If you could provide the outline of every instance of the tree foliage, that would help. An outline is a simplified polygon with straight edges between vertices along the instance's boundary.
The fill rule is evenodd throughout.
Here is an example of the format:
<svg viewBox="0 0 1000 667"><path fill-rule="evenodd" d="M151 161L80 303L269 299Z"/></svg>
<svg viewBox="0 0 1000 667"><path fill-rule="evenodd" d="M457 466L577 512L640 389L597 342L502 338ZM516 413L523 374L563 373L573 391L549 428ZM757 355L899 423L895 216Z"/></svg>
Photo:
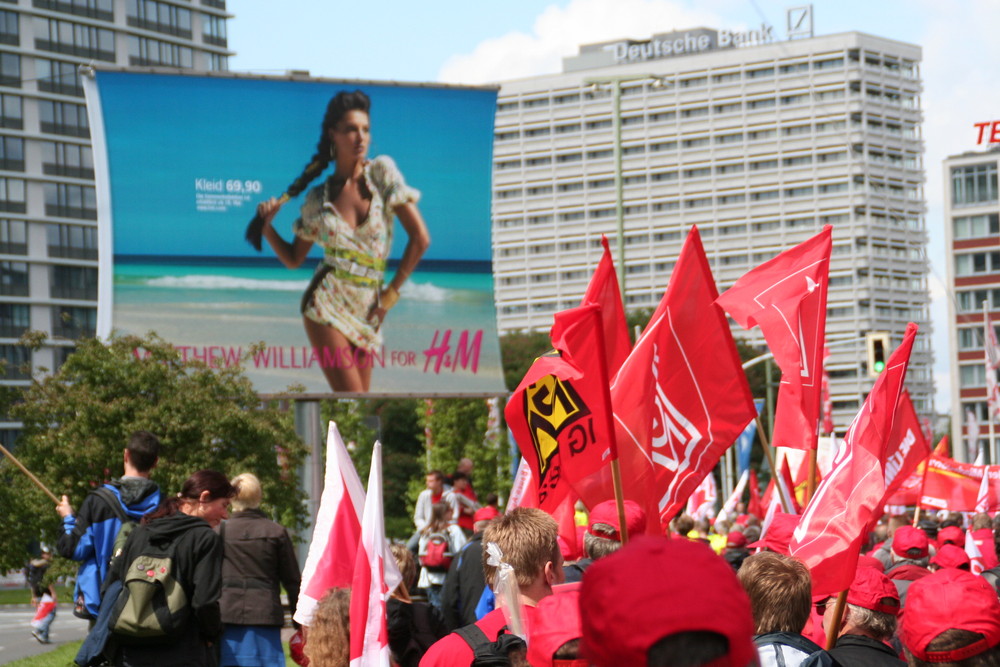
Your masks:
<svg viewBox="0 0 1000 667"><path fill-rule="evenodd" d="M24 424L15 455L57 495L66 493L76 509L90 490L122 473L124 445L132 432L143 429L156 433L162 444L161 460L151 475L165 493L176 493L190 474L200 469L216 469L230 476L249 471L260 477L264 490L264 509L292 530L304 525L306 517L301 488L296 482L296 468L301 465L306 449L294 432L291 415L261 404L251 384L239 368L211 368L198 361L184 361L174 347L152 334L146 337L116 336L106 343L93 339L83 340L56 373L33 381L11 413ZM50 500L25 486L21 474L6 462L1 477L12 484L1 491L3 521L25 519L33 512L39 516L16 531L0 530L0 564L11 564L10 558L23 559L25 537L38 535L53 543L60 523Z"/></svg>
<svg viewBox="0 0 1000 667"><path fill-rule="evenodd" d="M528 332L516 331L503 335L500 339L501 352L505 384L509 391L514 391L536 358L552 348L548 332Z"/></svg>

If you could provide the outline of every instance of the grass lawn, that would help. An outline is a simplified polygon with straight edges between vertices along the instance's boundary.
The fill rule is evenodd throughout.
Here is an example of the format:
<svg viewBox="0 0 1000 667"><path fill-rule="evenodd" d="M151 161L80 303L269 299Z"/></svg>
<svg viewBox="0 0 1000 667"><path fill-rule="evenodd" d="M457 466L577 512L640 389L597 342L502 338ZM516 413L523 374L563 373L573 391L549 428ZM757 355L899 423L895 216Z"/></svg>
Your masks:
<svg viewBox="0 0 1000 667"><path fill-rule="evenodd" d="M44 654L7 663L2 667L74 667L73 661L82 643L82 640L66 644ZM288 654L288 647L286 642L283 646L285 651L286 667L298 667Z"/></svg>
<svg viewBox="0 0 1000 667"><path fill-rule="evenodd" d="M0 605L19 604L30 604L31 600L31 595L29 589L25 587L16 589L0 589ZM56 586L57 596L60 602L72 601L73 586Z"/></svg>

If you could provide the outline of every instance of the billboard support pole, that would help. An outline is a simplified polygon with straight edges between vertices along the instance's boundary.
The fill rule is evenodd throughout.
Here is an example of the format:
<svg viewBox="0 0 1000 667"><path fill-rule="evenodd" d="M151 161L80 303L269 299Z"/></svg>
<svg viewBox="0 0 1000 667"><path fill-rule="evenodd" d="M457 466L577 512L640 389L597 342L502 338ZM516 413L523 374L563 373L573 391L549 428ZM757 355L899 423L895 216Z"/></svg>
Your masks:
<svg viewBox="0 0 1000 667"><path fill-rule="evenodd" d="M300 534L303 540L298 547L299 562L305 562L309 545L312 539L312 531L315 524L324 485L325 457L325 445L321 420L320 404L319 400L295 400L294 405L294 427L297 435L305 442L309 451L299 472L300 481L306 493L308 514L311 522Z"/></svg>

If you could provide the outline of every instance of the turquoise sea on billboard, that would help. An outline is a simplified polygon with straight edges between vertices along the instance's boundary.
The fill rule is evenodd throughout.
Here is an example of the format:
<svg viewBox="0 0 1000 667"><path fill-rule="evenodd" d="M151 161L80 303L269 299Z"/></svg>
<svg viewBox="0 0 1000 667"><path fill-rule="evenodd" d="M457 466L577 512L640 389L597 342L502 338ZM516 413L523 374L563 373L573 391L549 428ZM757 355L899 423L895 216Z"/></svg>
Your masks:
<svg viewBox="0 0 1000 667"><path fill-rule="evenodd" d="M241 363L261 394L285 392L291 385L309 394L330 394L320 365L352 363L327 349L313 350L306 337L298 302L323 254L316 244L302 268L291 270L279 264L268 244L257 254L242 235L259 202L279 195L301 172L314 153L326 104L337 91L361 89L371 98L371 157L388 154L395 161L408 184L421 192L418 207L431 235L431 245L383 325L384 346L374 353L371 393L464 394L503 391L490 263L490 202L492 135L496 93L494 89L219 74L205 75L97 70L95 87L88 84L88 106L95 142L100 226L111 225L110 232L101 234L102 270L113 256L113 284L102 299L99 329L141 334L152 330L190 355L218 365ZM281 208L273 226L287 240L305 197L304 193ZM387 280L402 254L408 236L396 220ZM321 185L329 171L310 185Z"/></svg>

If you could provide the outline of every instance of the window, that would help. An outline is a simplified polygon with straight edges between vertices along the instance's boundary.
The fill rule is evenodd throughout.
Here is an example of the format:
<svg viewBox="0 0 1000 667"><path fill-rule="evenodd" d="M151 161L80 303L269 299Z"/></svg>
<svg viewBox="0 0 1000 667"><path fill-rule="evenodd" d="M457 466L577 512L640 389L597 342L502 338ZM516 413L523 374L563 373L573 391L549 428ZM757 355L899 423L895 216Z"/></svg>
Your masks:
<svg viewBox="0 0 1000 667"><path fill-rule="evenodd" d="M709 112L708 107L696 107L694 108L683 109L681 112L681 118L691 118L707 116Z"/></svg>
<svg viewBox="0 0 1000 667"><path fill-rule="evenodd" d="M742 173L744 170L744 165L741 161L740 163L723 164L716 167L716 172L719 174L729 174Z"/></svg>
<svg viewBox="0 0 1000 667"><path fill-rule="evenodd" d="M960 387L980 387L985 386L986 382L985 367L983 363L972 365L966 365L960 366Z"/></svg>
<svg viewBox="0 0 1000 667"><path fill-rule="evenodd" d="M563 183L558 184L557 189L560 192L567 192L582 191L584 187L582 182L578 181L573 182Z"/></svg>
<svg viewBox="0 0 1000 667"><path fill-rule="evenodd" d="M997 201L997 167L994 163L951 168L952 188L952 203L957 205Z"/></svg>
<svg viewBox="0 0 1000 667"><path fill-rule="evenodd" d="M0 345L0 359L5 362L3 378L7 380L25 380L31 378L31 352L26 347L15 345Z"/></svg>
<svg viewBox="0 0 1000 667"><path fill-rule="evenodd" d="M114 21L113 5L115 0L32 0L32 5L37 8L45 9L108 21Z"/></svg>
<svg viewBox="0 0 1000 667"><path fill-rule="evenodd" d="M835 58L813 62L813 70L825 70L843 67L844 63L843 58Z"/></svg>
<svg viewBox="0 0 1000 667"><path fill-rule="evenodd" d="M519 108L519 102L515 101L510 102L504 102L498 103L497 110L500 113L507 112L515 110Z"/></svg>
<svg viewBox="0 0 1000 667"><path fill-rule="evenodd" d="M779 75L786 75L804 72L809 70L809 64L806 62L792 64L782 65L779 68Z"/></svg>
<svg viewBox="0 0 1000 667"><path fill-rule="evenodd" d="M94 337L96 329L96 308L92 308L65 306L54 306L51 313L52 321L52 334L57 337L76 339L84 337Z"/></svg>
<svg viewBox="0 0 1000 667"><path fill-rule="evenodd" d="M763 201L768 200L775 199L779 197L779 190L769 190L767 191L763 191L755 192L751 193L751 201Z"/></svg>
<svg viewBox="0 0 1000 667"><path fill-rule="evenodd" d="M43 185L46 215L60 217L69 217L96 220L97 216L95 191L93 187L62 184L47 183Z"/></svg>
<svg viewBox="0 0 1000 667"><path fill-rule="evenodd" d="M0 219L0 254L8 254L23 255L27 254L27 242L26 238L27 228L27 224L25 221L17 220Z"/></svg>
<svg viewBox="0 0 1000 667"><path fill-rule="evenodd" d="M712 80L716 83L732 83L741 80L742 76L741 72L731 72L729 73L725 73L713 75Z"/></svg>
<svg viewBox="0 0 1000 667"><path fill-rule="evenodd" d="M609 149L604 149L602 150L597 150L587 151L586 156L588 160L610 159L613 155L613 151ZM579 154L576 154L578 159L579 159Z"/></svg>
<svg viewBox="0 0 1000 667"><path fill-rule="evenodd" d="M767 221L761 222L753 223L752 228L754 233L776 230L780 227L780 221Z"/></svg>
<svg viewBox="0 0 1000 667"><path fill-rule="evenodd" d="M747 110L757 110L775 107L776 103L774 98L764 98L762 99L751 100L747 102Z"/></svg>
<svg viewBox="0 0 1000 667"><path fill-rule="evenodd" d="M707 167L702 167L698 168L687 169L683 171L684 178L699 178L706 177L710 176L711 172L711 168Z"/></svg>
<svg viewBox="0 0 1000 667"><path fill-rule="evenodd" d="M582 157L581 153L568 153L564 154L556 155L556 162L562 164L581 161ZM592 157L591 156L588 152L588 157Z"/></svg>
<svg viewBox="0 0 1000 667"><path fill-rule="evenodd" d="M989 251L991 252L972 253L955 255L955 276L967 276L1000 271L1000 251Z"/></svg>
<svg viewBox="0 0 1000 667"><path fill-rule="evenodd" d="M685 148L694 148L706 146L709 144L709 137L700 137L698 138L686 139L682 141L682 146Z"/></svg>
<svg viewBox="0 0 1000 667"><path fill-rule="evenodd" d="M603 178L601 179L596 179L590 180L587 184L588 189L597 189L611 187L614 185L614 178Z"/></svg>
<svg viewBox="0 0 1000 667"><path fill-rule="evenodd" d="M77 225L57 224L49 224L47 228L48 246L48 253L50 257L57 257L94 260L98 258L97 243L97 228Z"/></svg>
<svg viewBox="0 0 1000 667"><path fill-rule="evenodd" d="M57 175L75 178L94 179L94 174L92 149L88 146L58 142L42 142L43 168L43 173L50 175Z"/></svg>
<svg viewBox="0 0 1000 667"><path fill-rule="evenodd" d="M126 5L127 24L131 26L182 37L190 39L192 37L191 10L152 0L127 0ZM218 46L226 46L225 21L221 17L205 14L203 20L205 42Z"/></svg>
<svg viewBox="0 0 1000 667"><path fill-rule="evenodd" d="M90 136L86 108L82 105L63 102L56 102L45 100L38 100L41 132L86 138Z"/></svg>
<svg viewBox="0 0 1000 667"><path fill-rule="evenodd" d="M524 133L525 137L537 137L546 136L550 135L551 131L550 127L536 127L534 128L526 129Z"/></svg>
<svg viewBox="0 0 1000 667"><path fill-rule="evenodd" d="M675 171L668 171L666 172L655 172L651 174L651 180L655 182L672 181L678 179L678 173Z"/></svg>
<svg viewBox="0 0 1000 667"><path fill-rule="evenodd" d="M20 213L26 212L25 193L25 182L19 179L5 178L0 178L0 210L11 212Z"/></svg>
<svg viewBox="0 0 1000 667"><path fill-rule="evenodd" d="M735 143L739 143L743 141L743 134L742 132L728 134L718 135L715 138L716 144L725 145Z"/></svg>
<svg viewBox="0 0 1000 667"><path fill-rule="evenodd" d="M782 162L785 167L792 167L808 165L812 163L812 155L806 155L802 156L784 158Z"/></svg>
<svg viewBox="0 0 1000 667"><path fill-rule="evenodd" d="M610 128L612 125L612 121L609 119L605 120L591 121L586 122L586 130L593 130L606 128Z"/></svg>
<svg viewBox="0 0 1000 667"><path fill-rule="evenodd" d="M662 122L675 119L676 117L676 111L670 111L668 112L659 112L651 114L647 117L650 123Z"/></svg>
<svg viewBox="0 0 1000 667"><path fill-rule="evenodd" d="M527 196L534 196L547 194L551 194L553 191L552 185L545 185L541 186L536 186L527 188Z"/></svg>
<svg viewBox="0 0 1000 667"><path fill-rule="evenodd" d="M1000 221L997 213L954 218L953 223L953 238L957 240L995 236L1000 235Z"/></svg>
<svg viewBox="0 0 1000 667"><path fill-rule="evenodd" d="M50 268L50 290L52 298L87 300L97 300L97 268L55 265Z"/></svg>
<svg viewBox="0 0 1000 667"><path fill-rule="evenodd" d="M21 77L20 56L12 53L2 52L0 55L0 85L12 87L21 87Z"/></svg>
<svg viewBox="0 0 1000 667"><path fill-rule="evenodd" d="M0 127L15 129L23 129L23 106L22 99L19 95L0 94Z"/></svg>
<svg viewBox="0 0 1000 667"><path fill-rule="evenodd" d="M749 166L751 171L768 170L777 168L778 164L777 159L770 159L750 162Z"/></svg>
<svg viewBox="0 0 1000 667"><path fill-rule="evenodd" d="M786 189L785 194L786 197L799 197L810 196L813 194L814 190L812 186L803 186L799 187Z"/></svg>
<svg viewBox="0 0 1000 667"><path fill-rule="evenodd" d="M812 129L810 125L806 124L804 125L790 126L782 128L782 136L796 136L810 133Z"/></svg>
<svg viewBox="0 0 1000 667"><path fill-rule="evenodd" d="M512 160L508 160L498 161L495 165L495 169L499 171L511 169L517 169L521 167L521 160L517 159ZM549 158L550 162L552 160Z"/></svg>
<svg viewBox="0 0 1000 667"><path fill-rule="evenodd" d="M569 124L564 124L555 126L555 130L556 134L565 134L579 132L581 129L581 123L571 123Z"/></svg>
<svg viewBox="0 0 1000 667"><path fill-rule="evenodd" d="M211 16L203 16L203 42L221 47L227 47L226 21L225 17ZM188 26L190 26L190 15L187 19Z"/></svg>
<svg viewBox="0 0 1000 667"><path fill-rule="evenodd" d="M0 168L9 171L24 171L24 147L23 138L4 136L0 135Z"/></svg>
<svg viewBox="0 0 1000 667"><path fill-rule="evenodd" d="M734 103L729 103L717 105L714 108L714 113L719 114L735 113L741 111L742 107L742 102L736 102Z"/></svg>
<svg viewBox="0 0 1000 667"><path fill-rule="evenodd" d="M21 336L26 330L30 328L30 307L26 304L0 304L0 337L9 338L15 338Z"/></svg>
<svg viewBox="0 0 1000 667"><path fill-rule="evenodd" d="M79 76L78 65L74 63L37 58L36 67L39 89L46 92L82 97L83 93L82 85Z"/></svg>
<svg viewBox="0 0 1000 667"><path fill-rule="evenodd" d="M751 70L746 71L746 77L749 79L769 77L773 77L775 73L775 69L771 67L757 69Z"/></svg>
<svg viewBox="0 0 1000 667"><path fill-rule="evenodd" d="M193 52L191 48L148 38L129 36L128 40L129 50L129 64L135 66L155 66L159 65L189 68L193 67Z"/></svg>
<svg viewBox="0 0 1000 667"><path fill-rule="evenodd" d="M35 18L35 47L40 50L54 52L84 58L115 62L115 40L113 31L92 26L54 19Z"/></svg>
<svg viewBox="0 0 1000 667"><path fill-rule="evenodd" d="M14 12L5 10L0 10L0 43L19 46L20 42L19 35L19 25L18 14Z"/></svg>
<svg viewBox="0 0 1000 667"><path fill-rule="evenodd" d="M973 313L982 311L982 303L987 300L989 309L1000 308L1000 289L979 289L977 290L961 291L956 294L956 299L959 312Z"/></svg>
<svg viewBox="0 0 1000 667"><path fill-rule="evenodd" d="M29 296L29 288L28 265L24 262L20 262L0 261L0 295L9 296Z"/></svg>
<svg viewBox="0 0 1000 667"><path fill-rule="evenodd" d="M520 138L520 131L509 131L505 132L499 132L495 133L495 140L499 142L512 140Z"/></svg>
<svg viewBox="0 0 1000 667"><path fill-rule="evenodd" d="M555 104L565 104L579 102L580 100L580 94L568 94L566 95L557 96L553 99Z"/></svg>
<svg viewBox="0 0 1000 667"><path fill-rule="evenodd" d="M746 198L744 193L737 194L733 194L720 196L718 198L718 205L730 205L744 202ZM719 232L723 234L726 232Z"/></svg>
<svg viewBox="0 0 1000 667"><path fill-rule="evenodd" d="M641 145L628 146L623 148L622 153L624 155L631 155L644 154L646 150L645 145L639 144Z"/></svg>

